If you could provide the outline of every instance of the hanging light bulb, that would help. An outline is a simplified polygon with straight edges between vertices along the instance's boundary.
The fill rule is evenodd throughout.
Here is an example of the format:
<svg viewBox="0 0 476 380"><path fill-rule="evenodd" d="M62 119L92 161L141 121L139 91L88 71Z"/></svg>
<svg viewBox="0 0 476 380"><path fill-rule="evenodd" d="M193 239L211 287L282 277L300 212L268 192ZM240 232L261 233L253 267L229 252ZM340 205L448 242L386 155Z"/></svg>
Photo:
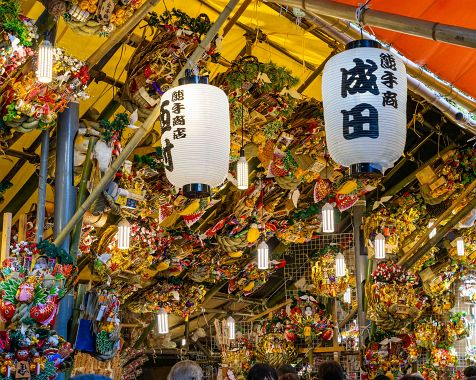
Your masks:
<svg viewBox="0 0 476 380"><path fill-rule="evenodd" d="M386 255L385 248L385 242L386 244L385 238L383 234L379 233L375 238L374 243L375 255L375 259L385 259Z"/></svg>
<svg viewBox="0 0 476 380"><path fill-rule="evenodd" d="M344 277L346 273L346 268L345 259L344 255L340 252L336 255L335 261L335 265L336 265L335 269L335 273L336 277Z"/></svg>
<svg viewBox="0 0 476 380"><path fill-rule="evenodd" d="M464 240L462 237L458 237L456 240L456 242L457 252L458 256L464 256L465 254L465 245Z"/></svg>
<svg viewBox="0 0 476 380"><path fill-rule="evenodd" d="M118 231L117 248L120 249L129 249L130 243L131 226L127 219L122 219L118 224Z"/></svg>
<svg viewBox="0 0 476 380"><path fill-rule="evenodd" d="M38 55L38 59L37 78L39 82L44 83L50 83L53 78L53 54L54 48L50 41L49 42L46 38L41 44L39 48Z"/></svg>
<svg viewBox="0 0 476 380"><path fill-rule="evenodd" d="M429 233L429 238L431 239L435 236L437 231L436 227L432 229L431 230ZM429 228L433 227L434 223L435 222L431 221L428 224L428 228Z"/></svg>
<svg viewBox="0 0 476 380"><path fill-rule="evenodd" d="M351 289L349 285L346 290L343 297L343 301L348 304L352 303L351 302Z"/></svg>
<svg viewBox="0 0 476 380"><path fill-rule="evenodd" d="M228 335L228 339L231 340L235 340L235 321L233 317L231 316L230 315L227 319Z"/></svg>
<svg viewBox="0 0 476 380"><path fill-rule="evenodd" d="M259 244L257 249L258 263L258 269L263 270L269 269L269 248L265 240L263 239Z"/></svg>
<svg viewBox="0 0 476 380"><path fill-rule="evenodd" d="M186 337L182 338L181 343L182 346L186 346L187 342L186 338L184 338Z"/></svg>
<svg viewBox="0 0 476 380"><path fill-rule="evenodd" d="M157 317L158 333L161 334L167 334L169 331L168 319L168 315L166 310L160 307Z"/></svg>
<svg viewBox="0 0 476 380"><path fill-rule="evenodd" d="M240 151L240 158L238 162L237 163L237 185L238 189L243 190L249 189L248 188L248 178L249 174L248 169L248 163L245 156L244 150L243 147Z"/></svg>
<svg viewBox="0 0 476 380"><path fill-rule="evenodd" d="M332 205L328 203L327 203L323 206L322 211L322 232L325 233L333 233L334 231L334 209Z"/></svg>

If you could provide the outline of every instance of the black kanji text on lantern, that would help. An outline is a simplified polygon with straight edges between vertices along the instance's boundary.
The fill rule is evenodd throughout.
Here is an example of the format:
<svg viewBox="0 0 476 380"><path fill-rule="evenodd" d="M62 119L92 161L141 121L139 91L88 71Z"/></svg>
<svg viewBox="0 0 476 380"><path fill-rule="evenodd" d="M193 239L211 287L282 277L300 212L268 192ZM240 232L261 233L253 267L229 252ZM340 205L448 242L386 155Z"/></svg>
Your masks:
<svg viewBox="0 0 476 380"><path fill-rule="evenodd" d="M342 75L341 92L341 97L346 98L348 94L353 95L359 93L363 94L364 93L369 92L375 95L379 95L379 90L377 84L377 76L373 73L379 68L373 60L368 59L364 62L361 58L354 58L355 67L348 70L344 68L341 68Z"/></svg>
<svg viewBox="0 0 476 380"><path fill-rule="evenodd" d="M363 137L367 137L375 139L379 137L379 132L378 113L377 109L370 104L366 103L362 103L355 106L350 110L342 110L343 118L343 136L346 140L350 140Z"/></svg>

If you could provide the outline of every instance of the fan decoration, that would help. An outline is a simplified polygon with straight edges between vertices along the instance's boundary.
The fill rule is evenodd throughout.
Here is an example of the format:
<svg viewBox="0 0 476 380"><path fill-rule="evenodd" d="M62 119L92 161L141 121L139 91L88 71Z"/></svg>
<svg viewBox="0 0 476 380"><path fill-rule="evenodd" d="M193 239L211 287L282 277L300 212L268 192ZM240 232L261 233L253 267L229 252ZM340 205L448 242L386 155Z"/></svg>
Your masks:
<svg viewBox="0 0 476 380"><path fill-rule="evenodd" d="M395 378L408 370L412 364L416 362L420 353L416 344L415 336L409 334L403 334L396 336L391 336L380 341L371 342L366 346L363 357L363 367L368 373L371 379L381 374L385 375L390 373Z"/></svg>
<svg viewBox="0 0 476 380"><path fill-rule="evenodd" d="M10 255L2 264L0 287L1 292L0 311L0 319L7 324L7 330L3 332L1 336L3 347L1 358L3 364L0 370L2 376L6 377L13 376L15 372L22 371L31 374L32 379L37 380L55 377L57 372L64 370L70 363L68 359L73 350L71 344L67 342L52 329L58 310L58 302L66 293L71 283L67 282L75 273L75 268L68 254L47 242L42 242L38 245L22 241L14 244L11 248Z"/></svg>
<svg viewBox="0 0 476 380"><path fill-rule="evenodd" d="M335 273L336 264L336 256L338 252L338 248L335 246L329 246L315 262L312 266L312 270L311 279L314 286L313 291L314 293L324 297L333 298L341 296L344 294L349 284L349 280L350 280L347 268L345 268L345 275L341 277L337 277Z"/></svg>
<svg viewBox="0 0 476 380"><path fill-rule="evenodd" d="M79 35L97 35L106 37L130 18L141 6L145 2L142 0L122 1L102 0L83 0L79 1L63 0L42 0L49 13L55 16L62 16L69 28Z"/></svg>
<svg viewBox="0 0 476 380"><path fill-rule="evenodd" d="M276 368L286 364L289 364L295 361L297 357L297 352L293 342L286 339L283 334L275 333L271 333L260 337L256 347L256 357L259 362L267 363Z"/></svg>
<svg viewBox="0 0 476 380"><path fill-rule="evenodd" d="M382 329L386 331L399 331L413 321L420 317L427 305L428 300L419 287L420 281L418 277L405 270L397 264L390 262L383 262L378 264L371 277L373 280L366 285L366 293L368 300L368 317Z"/></svg>
<svg viewBox="0 0 476 380"><path fill-rule="evenodd" d="M210 19L206 14L202 14L195 18L190 17L185 13L175 8L170 11L165 11L161 16L151 12L148 24L156 30L151 42L145 41L139 46L130 60L128 75L121 96L121 102L128 111L132 112L137 109L139 120L144 120L150 113L153 107L160 102L161 95L170 88L172 82L181 69L186 63L188 58L198 45L203 37L211 26ZM215 40L210 46L202 59L193 68L203 76L206 72L206 60L215 59L220 55L217 51L217 41Z"/></svg>
<svg viewBox="0 0 476 380"><path fill-rule="evenodd" d="M57 114L67 108L69 102L88 98L86 90L89 79L88 68L84 62L68 55L61 48L55 48L54 53L53 82L48 84L40 83L36 80L35 73L31 68L18 76L9 84L6 94L2 101L2 112L3 120L8 128L25 133L37 129L48 129L56 122Z"/></svg>
<svg viewBox="0 0 476 380"><path fill-rule="evenodd" d="M334 324L331 317L327 313L326 309L323 304L317 302L313 296L305 294L302 294L295 298L293 297L290 307L290 311L288 311L289 318L293 325L298 335L308 341L314 341L319 339L325 342L331 341L334 335Z"/></svg>

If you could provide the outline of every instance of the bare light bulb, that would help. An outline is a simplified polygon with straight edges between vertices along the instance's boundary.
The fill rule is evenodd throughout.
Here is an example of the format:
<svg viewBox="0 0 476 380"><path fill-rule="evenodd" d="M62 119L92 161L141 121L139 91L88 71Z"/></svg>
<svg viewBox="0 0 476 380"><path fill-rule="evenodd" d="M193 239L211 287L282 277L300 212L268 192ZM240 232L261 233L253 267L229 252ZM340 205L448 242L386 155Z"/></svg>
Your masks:
<svg viewBox="0 0 476 380"><path fill-rule="evenodd" d="M343 297L343 301L348 304L352 303L351 302L351 289L349 285L346 290Z"/></svg>
<svg viewBox="0 0 476 380"><path fill-rule="evenodd" d="M227 319L228 336L229 340L235 340L236 335L235 332L235 321L233 317L231 316L230 315Z"/></svg>
<svg viewBox="0 0 476 380"><path fill-rule="evenodd" d="M124 250L129 249L130 245L131 224L126 220L128 219L122 219L118 224L118 232L117 247L118 249L122 249Z"/></svg>
<svg viewBox="0 0 476 380"><path fill-rule="evenodd" d="M325 233L333 233L334 231L334 209L332 205L328 203L326 203L322 208L322 232Z"/></svg>
<svg viewBox="0 0 476 380"><path fill-rule="evenodd" d="M269 269L269 248L265 240L263 239L259 244L257 248L258 269L263 270Z"/></svg>
<svg viewBox="0 0 476 380"><path fill-rule="evenodd" d="M429 238L431 239L436 236L437 231L436 227L434 227L429 233ZM428 228L429 228L433 227L434 223L435 222L431 221L428 224Z"/></svg>
<svg viewBox="0 0 476 380"><path fill-rule="evenodd" d="M168 318L168 314L166 310L160 307L157 317L158 333L161 334L167 334L169 331Z"/></svg>
<svg viewBox="0 0 476 380"><path fill-rule="evenodd" d="M384 234L378 233L374 241L375 257L375 259L385 259L386 255L385 248L385 244L386 242Z"/></svg>
<svg viewBox="0 0 476 380"><path fill-rule="evenodd" d="M39 82L44 83L50 83L53 78L53 54L54 48L50 41L44 40L41 44L38 51L38 59L37 78Z"/></svg>
<svg viewBox="0 0 476 380"><path fill-rule="evenodd" d="M458 237L456 240L456 242L457 252L458 256L464 256L465 254L465 245L464 240L462 237Z"/></svg>
<svg viewBox="0 0 476 380"><path fill-rule="evenodd" d="M340 252L336 255L335 261L335 265L336 265L335 269L335 273L336 277L344 277L346 274L346 268L345 259L344 255Z"/></svg>
<svg viewBox="0 0 476 380"><path fill-rule="evenodd" d="M237 185L238 189L243 190L249 189L248 188L248 180L249 174L248 167L248 163L246 159L245 154L243 149L241 149L240 152L240 158L237 163Z"/></svg>
<svg viewBox="0 0 476 380"><path fill-rule="evenodd" d="M184 338L186 337L182 338L181 343L182 346L186 346L187 342L186 338Z"/></svg>

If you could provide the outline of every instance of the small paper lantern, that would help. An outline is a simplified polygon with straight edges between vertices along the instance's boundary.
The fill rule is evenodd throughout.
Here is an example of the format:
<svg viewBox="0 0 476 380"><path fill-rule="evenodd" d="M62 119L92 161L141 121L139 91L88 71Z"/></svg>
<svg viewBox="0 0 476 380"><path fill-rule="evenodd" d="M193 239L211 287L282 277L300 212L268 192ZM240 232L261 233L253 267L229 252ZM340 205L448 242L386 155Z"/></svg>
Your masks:
<svg viewBox="0 0 476 380"><path fill-rule="evenodd" d="M326 203L322 208L322 232L325 233L333 233L334 231L334 209L332 205L328 203Z"/></svg>
<svg viewBox="0 0 476 380"><path fill-rule="evenodd" d="M344 255L340 252L336 255L335 263L336 267L335 268L335 273L336 277L344 277L346 274L346 268L345 259Z"/></svg>
<svg viewBox="0 0 476 380"><path fill-rule="evenodd" d="M191 76L189 71L186 77L179 81L180 85L165 92L161 98L161 111L160 115L162 152L167 179L175 186L182 189L185 196L191 198L200 198L209 196L212 187L217 187L223 183L228 173L230 144L230 123L228 99L225 93L217 87L208 84L208 77Z"/></svg>
<svg viewBox="0 0 476 380"><path fill-rule="evenodd" d="M376 237L374 241L375 257L375 259L385 259L386 256L385 247L386 240L383 234L379 233Z"/></svg>
<svg viewBox="0 0 476 380"><path fill-rule="evenodd" d="M117 248L120 249L129 249L130 245L131 224L126 220L128 219L122 219L118 224L118 231Z"/></svg>
<svg viewBox="0 0 476 380"><path fill-rule="evenodd" d="M257 250L258 262L258 269L263 270L269 269L269 248L265 240L264 240L259 243Z"/></svg>
<svg viewBox="0 0 476 380"><path fill-rule="evenodd" d="M230 315L227 319L228 337L231 340L235 340L235 321L233 317L231 316Z"/></svg>
<svg viewBox="0 0 476 380"><path fill-rule="evenodd" d="M248 168L248 163L245 156L244 151L245 150L241 149L240 154L240 158L238 162L237 163L237 185L238 189L243 190L249 189L248 188L248 179L249 175Z"/></svg>
<svg viewBox="0 0 476 380"><path fill-rule="evenodd" d="M50 83L53 78L53 54L54 48L50 41L45 39L42 43L39 48L38 55L38 59L37 78L39 82L44 83Z"/></svg>
<svg viewBox="0 0 476 380"><path fill-rule="evenodd" d="M348 304L352 303L351 302L351 289L352 288L348 287L345 292L343 297L343 301Z"/></svg>
<svg viewBox="0 0 476 380"><path fill-rule="evenodd" d="M182 346L186 346L187 342L186 338L184 338L186 337L182 338L181 343Z"/></svg>
<svg viewBox="0 0 476 380"><path fill-rule="evenodd" d="M158 333L161 334L167 334L169 331L168 318L168 314L166 310L160 307L157 317Z"/></svg>
<svg viewBox="0 0 476 380"><path fill-rule="evenodd" d="M436 236L437 231L436 227L434 228L432 228L429 233L429 238L431 239ZM428 228L431 229L429 228L433 227L434 223L435 222L431 221L428 224Z"/></svg>
<svg viewBox="0 0 476 380"><path fill-rule="evenodd" d="M403 155L406 137L406 117L407 85L406 70L402 61L394 54L381 48L378 42L371 40L359 40L348 43L345 51L332 57L325 66L322 77L322 94L327 145L332 159L342 166L349 167L352 175L366 174L381 175Z"/></svg>
<svg viewBox="0 0 476 380"><path fill-rule="evenodd" d="M458 237L456 240L456 242L457 252L458 256L464 256L465 254L465 245L464 240L462 237Z"/></svg>

